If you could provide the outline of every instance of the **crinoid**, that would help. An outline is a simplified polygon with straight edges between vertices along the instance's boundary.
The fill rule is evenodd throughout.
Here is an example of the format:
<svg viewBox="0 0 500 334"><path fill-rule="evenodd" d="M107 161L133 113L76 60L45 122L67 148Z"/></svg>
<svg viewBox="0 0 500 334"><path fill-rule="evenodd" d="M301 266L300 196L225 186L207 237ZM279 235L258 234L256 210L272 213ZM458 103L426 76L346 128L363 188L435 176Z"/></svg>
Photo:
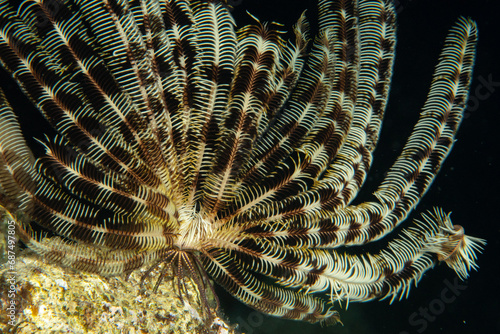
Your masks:
<svg viewBox="0 0 500 334"><path fill-rule="evenodd" d="M144 283L152 272L158 267L163 264L165 265L162 269L152 291L156 293L160 285L167 274L172 273L174 279L173 282L175 288L181 301L185 301L183 296L188 296L185 278L189 277L198 289L201 304L204 318L207 324L211 324L217 314L219 307L219 301L209 277L198 257L195 250L174 248L170 250L159 260L151 266L143 275L141 281L141 289L144 290ZM211 292L211 296L214 300L211 303L205 291Z"/></svg>
<svg viewBox="0 0 500 334"><path fill-rule="evenodd" d="M357 254L345 248L382 239L402 223L427 190L453 144L467 98L477 37L475 22L462 18L450 31L434 75L428 99L403 150L370 201L355 205L351 204L365 180L377 142L389 90L395 45L395 14L392 1L319 1L318 36L310 43L305 15L294 25L295 42L285 42L279 25L257 22L237 30L225 4L218 1L160 0L112 0L24 1L18 5L4 0L0 2L0 61L58 134L41 141L46 152L35 159L26 142L16 115L2 94L0 115L1 185L3 206L17 217L19 234L27 246L46 259L76 269L110 276L127 273L140 267L165 262L172 270L161 273L179 275L181 291L184 277L191 276L200 286L207 285L206 273L238 299L263 313L291 319L334 323L340 320L331 304L344 301L364 301L405 296L426 270L442 260L464 277L475 265L475 254L484 240L468 237L452 225L448 215L437 209L402 231L379 252Z"/></svg>

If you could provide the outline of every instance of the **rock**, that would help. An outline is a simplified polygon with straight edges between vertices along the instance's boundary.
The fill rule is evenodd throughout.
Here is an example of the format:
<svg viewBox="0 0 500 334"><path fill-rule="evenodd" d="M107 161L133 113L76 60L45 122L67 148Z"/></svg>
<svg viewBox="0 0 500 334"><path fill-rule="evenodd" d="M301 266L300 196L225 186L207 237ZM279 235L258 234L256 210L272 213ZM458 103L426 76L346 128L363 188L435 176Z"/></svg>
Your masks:
<svg viewBox="0 0 500 334"><path fill-rule="evenodd" d="M235 331L217 316L208 325L201 315L203 314L198 296L198 291L189 279L186 280L187 293L182 300L178 297L172 278L167 276L155 294L152 290L159 273L159 268L145 282L145 292L140 291L140 282L145 269L135 271L128 277L107 277L79 272L47 263L25 249L16 256L13 271L7 263L0 265L0 333L6 333L10 331L17 333L107 333L208 333L229 334ZM15 307L9 307L13 300Z"/></svg>

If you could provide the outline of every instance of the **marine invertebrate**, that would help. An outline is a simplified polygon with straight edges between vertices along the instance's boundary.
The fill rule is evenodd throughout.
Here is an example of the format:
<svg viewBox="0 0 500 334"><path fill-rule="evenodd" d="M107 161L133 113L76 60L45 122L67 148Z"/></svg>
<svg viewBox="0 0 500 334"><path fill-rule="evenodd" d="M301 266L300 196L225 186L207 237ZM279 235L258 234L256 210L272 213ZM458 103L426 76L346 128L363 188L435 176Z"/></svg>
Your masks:
<svg viewBox="0 0 500 334"><path fill-rule="evenodd" d="M1 182L4 206L18 214L19 232L28 246L49 260L77 269L108 275L124 274L142 266L166 262L181 279L187 270L204 291L205 271L238 299L265 313L298 320L336 322L339 314L330 307L328 302L361 301L389 297L393 299L408 293L411 285L437 261L444 261L463 278L475 264L475 253L484 241L464 235L440 209L424 215L422 221L408 228L379 253L351 254L344 246L362 245L386 236L404 220L429 187L453 143L467 97L474 57L476 26L471 20L462 19L451 29L435 73L428 100L406 146L369 203L351 204L364 182L378 138L389 90L395 43L395 16L392 1L319 1L319 34L310 46L307 21L303 15L295 27L296 43L286 43L274 25L259 22L235 32L233 20L222 3L215 1L72 1L25 1L16 8L0 0L0 60L59 134L44 141L46 154L35 160L25 142L13 110L1 95ZM54 234L39 239L30 229L37 224Z"/></svg>

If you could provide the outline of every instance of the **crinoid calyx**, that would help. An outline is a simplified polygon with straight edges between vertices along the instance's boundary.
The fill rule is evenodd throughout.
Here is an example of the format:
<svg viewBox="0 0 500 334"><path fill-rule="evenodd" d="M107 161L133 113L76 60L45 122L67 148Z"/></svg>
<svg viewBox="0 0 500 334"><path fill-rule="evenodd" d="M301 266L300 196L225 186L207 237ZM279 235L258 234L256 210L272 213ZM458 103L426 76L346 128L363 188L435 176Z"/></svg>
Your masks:
<svg viewBox="0 0 500 334"><path fill-rule="evenodd" d="M453 226L448 215L437 209L403 230L378 253L355 253L343 246L361 245L383 238L403 222L429 187L451 147L467 100L477 36L475 22L462 18L449 32L421 116L401 153L370 201L355 205L351 203L365 181L379 133L388 95L395 47L395 14L392 1L319 1L318 35L309 42L306 16L300 17L294 28L295 41L286 43L278 25L258 22L237 30L226 5L218 1L156 0L120 1L94 0L48 1L25 1L14 6L11 1L0 1L0 61L58 134L42 140L46 153L34 159L15 114L4 95L0 95L0 179L3 205L17 219L19 235L27 246L48 260L80 270L114 276L163 262L173 270L163 273L193 278L203 291L208 282L206 274L240 300L261 312L290 319L336 323L339 319L332 303L403 297L433 264L443 260L463 278L475 266L475 253L484 241L465 236L462 229Z"/></svg>

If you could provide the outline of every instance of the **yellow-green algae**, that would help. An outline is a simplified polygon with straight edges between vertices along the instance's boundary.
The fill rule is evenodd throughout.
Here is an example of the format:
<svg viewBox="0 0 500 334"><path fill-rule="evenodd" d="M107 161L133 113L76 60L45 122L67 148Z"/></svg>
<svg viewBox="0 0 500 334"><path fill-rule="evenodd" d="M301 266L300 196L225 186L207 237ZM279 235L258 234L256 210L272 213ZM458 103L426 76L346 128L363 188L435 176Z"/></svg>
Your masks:
<svg viewBox="0 0 500 334"><path fill-rule="evenodd" d="M7 309L11 299L8 292L12 281L8 281L11 276L5 257L6 248L0 243L2 254L2 263L0 263L0 333L107 333L214 333L227 334L235 332L218 317L209 325L202 318L202 312L197 290L190 281L186 280L188 298L184 297L182 302L179 298L170 278L166 278L156 293L151 292L158 273L145 283L145 292L140 290L140 282L144 269L135 271L128 277L107 277L79 272L47 263L27 250L21 252L17 251L15 263L16 283L16 291L15 295L16 309L15 325L10 324ZM5 218L1 225L5 226ZM5 235L0 235L3 241Z"/></svg>

